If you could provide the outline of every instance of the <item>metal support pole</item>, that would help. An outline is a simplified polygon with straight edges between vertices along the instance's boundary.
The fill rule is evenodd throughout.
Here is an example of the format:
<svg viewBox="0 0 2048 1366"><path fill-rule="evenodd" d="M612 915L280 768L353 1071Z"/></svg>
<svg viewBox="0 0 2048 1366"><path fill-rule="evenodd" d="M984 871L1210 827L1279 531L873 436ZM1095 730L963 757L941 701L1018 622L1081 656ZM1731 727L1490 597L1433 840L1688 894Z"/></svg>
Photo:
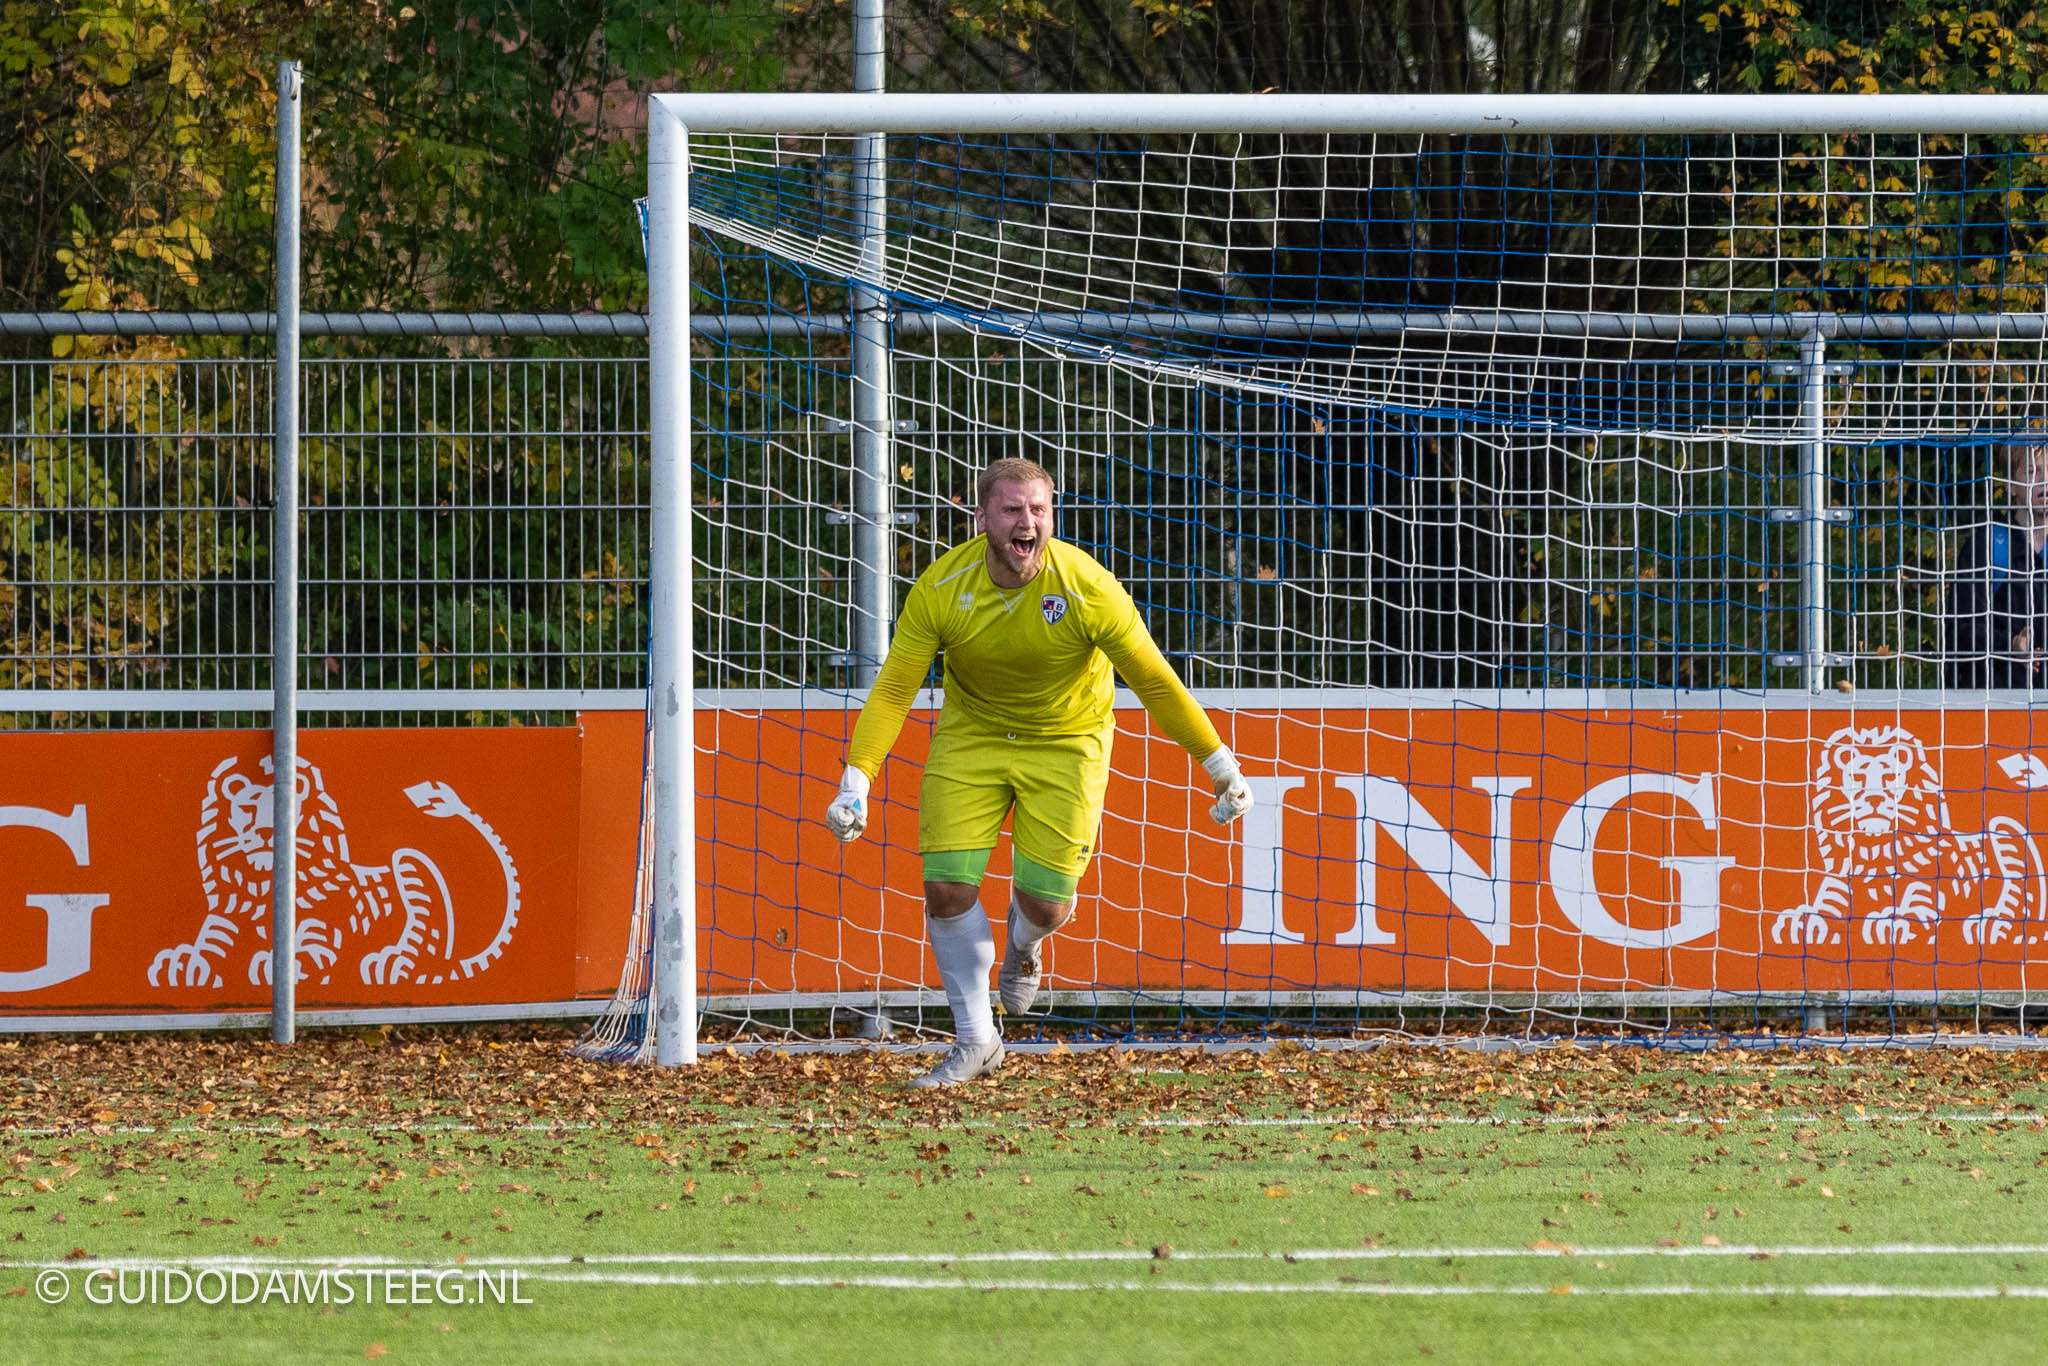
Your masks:
<svg viewBox="0 0 2048 1366"><path fill-rule="evenodd" d="M1799 382L1801 435L1799 463L1801 519L1800 523L1802 682L1809 695L1819 695L1826 688L1827 644L1826 522L1827 494L1824 444L1822 438L1824 419L1826 341L1817 327L1800 342Z"/></svg>
<svg viewBox="0 0 2048 1366"><path fill-rule="evenodd" d="M298 62L282 61L278 67L275 202L276 333L273 390L274 415L272 568L273 878L271 915L272 1041L283 1045L295 1040L295 962L297 698L300 289L300 143L301 75Z"/></svg>
<svg viewBox="0 0 2048 1366"><path fill-rule="evenodd" d="M1828 640L1828 529L1850 519L1849 509L1829 507L1826 464L1825 409L1828 379L1853 373L1854 362L1832 363L1826 360L1826 327L1835 321L1828 315L1803 315L1810 327L1800 343L1800 360L1769 365L1769 374L1796 381L1798 396L1798 507L1773 507L1768 515L1774 523L1798 523L1799 651L1770 655L1772 665L1799 669L1802 688L1811 696L1826 690L1828 669L1851 665L1851 656L1830 651Z"/></svg>
<svg viewBox="0 0 2048 1366"><path fill-rule="evenodd" d="M690 458L691 390L688 255L688 131L657 101L650 106L648 267L649 271L650 463L650 758L653 769L654 903L653 1023L658 1066L695 1064L698 1053L695 874L695 799Z"/></svg>
<svg viewBox="0 0 2048 1366"><path fill-rule="evenodd" d="M893 604L893 371L887 294L866 281L881 281L886 265L888 196L885 135L868 132L857 136L855 167L860 208L861 280L853 284L852 337L853 422L852 571L854 586L851 685L863 689L871 685L887 649ZM855 89L864 94L885 89L884 0L856 0L853 37Z"/></svg>

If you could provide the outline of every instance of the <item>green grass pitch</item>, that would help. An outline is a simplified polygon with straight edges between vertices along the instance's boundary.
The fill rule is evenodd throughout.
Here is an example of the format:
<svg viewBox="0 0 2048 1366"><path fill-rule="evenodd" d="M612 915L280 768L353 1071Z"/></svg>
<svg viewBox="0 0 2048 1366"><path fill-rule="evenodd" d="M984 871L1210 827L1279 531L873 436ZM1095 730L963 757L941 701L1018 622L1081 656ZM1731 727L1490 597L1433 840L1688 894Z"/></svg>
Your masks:
<svg viewBox="0 0 2048 1366"><path fill-rule="evenodd" d="M2048 1347L2048 1090L2035 1052L1793 1049L1682 1054L1616 1047L1485 1053L1450 1047L1235 1052L1102 1050L1013 1057L1000 1078L939 1095L906 1090L921 1056L720 1054L682 1071L588 1064L547 1030L313 1034L287 1050L251 1038L29 1039L0 1044L0 1067L21 1081L0 1106L0 1320L40 1363L348 1361L1173 1361L1915 1361L1958 1346L1990 1360L2037 1360Z"/></svg>

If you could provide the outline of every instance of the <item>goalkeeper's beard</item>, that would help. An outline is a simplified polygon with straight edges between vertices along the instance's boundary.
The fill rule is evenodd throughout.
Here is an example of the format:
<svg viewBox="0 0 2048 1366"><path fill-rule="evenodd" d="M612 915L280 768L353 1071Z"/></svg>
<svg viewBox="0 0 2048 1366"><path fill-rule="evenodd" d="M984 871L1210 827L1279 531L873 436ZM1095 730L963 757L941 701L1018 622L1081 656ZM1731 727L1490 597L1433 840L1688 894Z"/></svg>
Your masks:
<svg viewBox="0 0 2048 1366"><path fill-rule="evenodd" d="M988 543L990 577L1000 587L1022 587L1037 575L1044 566L1048 538L1038 537L1032 542L1028 551L1022 551L1011 541L998 541L992 536Z"/></svg>

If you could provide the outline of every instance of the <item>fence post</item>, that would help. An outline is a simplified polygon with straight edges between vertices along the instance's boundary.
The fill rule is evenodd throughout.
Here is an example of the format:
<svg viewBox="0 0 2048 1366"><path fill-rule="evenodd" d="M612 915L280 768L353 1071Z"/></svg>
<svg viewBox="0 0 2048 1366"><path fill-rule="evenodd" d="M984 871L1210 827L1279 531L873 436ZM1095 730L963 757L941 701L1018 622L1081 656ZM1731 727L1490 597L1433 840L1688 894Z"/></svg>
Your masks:
<svg viewBox="0 0 2048 1366"><path fill-rule="evenodd" d="M296 788L297 718L298 553L300 270L300 142L301 74L298 62L281 60L278 67L275 196L275 310L272 569L273 883L271 913L272 1041L290 1045L295 1040L295 842L298 807Z"/></svg>
<svg viewBox="0 0 2048 1366"><path fill-rule="evenodd" d="M1829 507L1824 436L1827 377L1849 372L1849 364L1828 364L1823 327L1817 319L1813 328L1800 342L1800 361L1784 370L1796 373L1799 389L1799 525L1801 652L1797 658L1803 687L1810 697L1826 691L1828 667L1850 664L1850 657L1829 652L1827 625L1827 534L1830 523L1845 520L1846 510ZM1804 1008L1804 1031L1814 1035L1825 1033L1829 1022L1825 1004L1809 999Z"/></svg>
<svg viewBox="0 0 2048 1366"><path fill-rule="evenodd" d="M1795 379L1798 387L1798 506L1771 509L1771 521L1798 523L1800 646L1798 654L1774 654L1771 663L1799 668L1802 688L1812 697L1826 691L1828 668L1849 666L1853 661L1848 654L1832 652L1828 646L1828 527L1848 520L1849 510L1828 505L1825 429L1826 388L1829 377L1852 373L1854 363L1829 363L1823 321L1817 316L1810 331L1800 340L1800 360L1770 365L1770 374Z"/></svg>
<svg viewBox="0 0 2048 1366"><path fill-rule="evenodd" d="M885 135L870 132L857 137L855 165L862 256L860 274L852 289L852 435L854 462L851 514L854 593L850 684L862 690L871 685L887 648L893 604L893 363L887 295L869 281L880 281L886 268L888 195ZM863 93L885 90L885 0L856 0L853 38L855 90Z"/></svg>
<svg viewBox="0 0 2048 1366"><path fill-rule="evenodd" d="M1809 695L1818 695L1825 689L1827 660L1826 535L1827 492L1823 430L1824 419L1826 342L1818 325L1800 342L1800 531L1802 642L1802 682Z"/></svg>

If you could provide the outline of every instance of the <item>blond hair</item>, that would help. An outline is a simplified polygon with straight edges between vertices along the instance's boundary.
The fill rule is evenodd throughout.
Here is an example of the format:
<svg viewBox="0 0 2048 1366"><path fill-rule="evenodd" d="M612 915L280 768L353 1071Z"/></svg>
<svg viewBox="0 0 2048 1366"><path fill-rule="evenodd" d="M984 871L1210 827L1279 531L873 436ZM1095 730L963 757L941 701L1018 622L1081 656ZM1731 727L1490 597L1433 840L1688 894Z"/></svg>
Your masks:
<svg viewBox="0 0 2048 1366"><path fill-rule="evenodd" d="M976 507L982 508L987 506L994 489L998 484L1009 482L1027 483L1042 482L1051 490L1056 492L1056 486L1049 472L1035 462L1022 458L1010 457L996 460L980 474L977 484Z"/></svg>

